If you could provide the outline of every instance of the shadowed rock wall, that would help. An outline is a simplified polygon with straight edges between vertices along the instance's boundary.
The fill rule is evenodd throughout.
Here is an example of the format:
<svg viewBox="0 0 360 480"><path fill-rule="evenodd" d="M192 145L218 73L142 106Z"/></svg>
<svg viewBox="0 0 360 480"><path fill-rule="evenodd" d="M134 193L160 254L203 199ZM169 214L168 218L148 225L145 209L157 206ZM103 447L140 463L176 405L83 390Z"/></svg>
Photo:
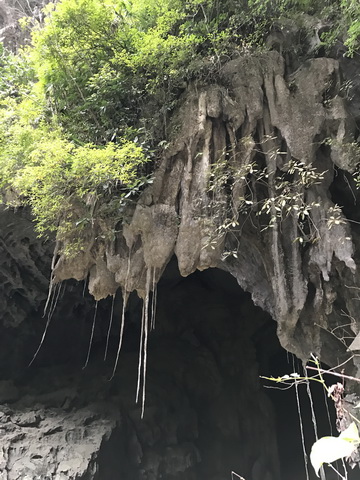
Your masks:
<svg viewBox="0 0 360 480"><path fill-rule="evenodd" d="M26 319L15 326L2 325L2 352L10 358L1 365L0 396L0 424L3 446L0 459L0 477L9 480L22 479L153 480L158 479L171 480L228 479L232 470L242 473L249 480L279 480L275 421L271 404L260 386L254 337L261 328L272 320L258 308L229 275L218 270L194 274L185 279L181 278L174 259L166 270L158 286L156 328L151 334L149 343L145 413L141 420L141 407L135 400L142 301L134 294L128 302L123 348L115 377L110 381L117 351L122 303L120 296L116 297L107 360L103 360L110 320L111 300L99 301L95 325L93 321L95 305L89 296L82 297L83 285L69 284L69 297L60 295L44 343L32 365L28 367L42 335L46 320L39 318L40 307L44 305L44 298L38 305L38 317L31 308ZM94 331L88 365L83 369L86 360L93 324Z"/></svg>

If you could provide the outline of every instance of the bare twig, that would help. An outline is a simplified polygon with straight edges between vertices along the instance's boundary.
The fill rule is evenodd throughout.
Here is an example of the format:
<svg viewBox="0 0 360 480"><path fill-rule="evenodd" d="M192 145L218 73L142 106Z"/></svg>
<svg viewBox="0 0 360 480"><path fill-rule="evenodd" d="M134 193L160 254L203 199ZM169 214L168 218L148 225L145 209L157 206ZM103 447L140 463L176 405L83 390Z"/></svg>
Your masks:
<svg viewBox="0 0 360 480"><path fill-rule="evenodd" d="M306 369L317 371L321 373L332 375L338 377L345 379L351 380L356 382L360 383L360 379L359 379L355 377L346 375L331 371L309 366L306 366Z"/></svg>

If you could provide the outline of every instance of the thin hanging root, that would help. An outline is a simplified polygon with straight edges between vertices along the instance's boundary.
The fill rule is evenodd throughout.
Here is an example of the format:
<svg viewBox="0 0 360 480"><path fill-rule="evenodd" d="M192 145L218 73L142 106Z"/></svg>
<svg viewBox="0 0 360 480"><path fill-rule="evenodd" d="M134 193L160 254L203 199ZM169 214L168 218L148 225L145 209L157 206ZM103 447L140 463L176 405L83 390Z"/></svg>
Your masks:
<svg viewBox="0 0 360 480"><path fill-rule="evenodd" d="M91 333L88 350L86 361L83 367L84 370L87 366L89 361L92 345L95 327L96 322L97 310L98 305L98 301L96 301L95 308L95 310L93 320Z"/></svg>
<svg viewBox="0 0 360 480"><path fill-rule="evenodd" d="M85 293L87 284L87 278L88 278L87 276L84 280L84 282L82 294L83 298L85 297Z"/></svg>
<svg viewBox="0 0 360 480"><path fill-rule="evenodd" d="M56 259L58 255L60 247L60 243L61 242L57 241L56 242L53 255L52 257L51 270L52 271L54 271L56 264Z"/></svg>
<svg viewBox="0 0 360 480"><path fill-rule="evenodd" d="M157 302L157 285L155 285L153 292L153 299L154 297L153 303L152 320L152 329L154 330L156 325L155 324L156 320Z"/></svg>
<svg viewBox="0 0 360 480"><path fill-rule="evenodd" d="M53 286L49 290L49 296L48 294L47 304L51 303L51 306L46 323L43 334L38 347L33 356L33 357L28 366L29 367L31 366L37 357L38 354L44 342L53 314L56 308L52 306L54 302L56 307L56 305L59 295L61 287L61 283L55 285L55 290L57 287L58 291L58 292L54 292L53 298L51 298L51 292L52 294ZM56 298L55 303L54 300L55 296Z"/></svg>
<svg viewBox="0 0 360 480"><path fill-rule="evenodd" d="M128 279L130 274L131 262L131 249L130 247L127 265L127 269L125 281L125 285L123 289L123 304L122 309L121 324L119 338L118 348L114 365L113 371L109 381L113 379L116 371L121 350L125 323L125 311L129 296L128 289Z"/></svg>
<svg viewBox="0 0 360 480"><path fill-rule="evenodd" d="M49 299L49 300L48 304L46 308L48 318L49 316L51 317L52 315L54 303L56 298L58 294L57 294L56 290L58 287L58 285L54 285L56 286L51 288L53 293ZM44 319L45 313L45 309L44 312L43 317Z"/></svg>
<svg viewBox="0 0 360 480"><path fill-rule="evenodd" d="M59 242L57 241L55 246L54 251L52 258L51 269L51 274L49 283L49 287L47 299L45 305L43 314L43 318L45 317L51 298L54 285L54 277L53 272L55 268L56 264L56 260L59 250Z"/></svg>
<svg viewBox="0 0 360 480"><path fill-rule="evenodd" d="M150 292L152 275L153 273L153 283L154 281L155 273L151 271L151 267L147 271L146 279L145 298L143 299L142 318L141 323L140 346L139 351L138 374L136 396L136 404L139 400L140 391L141 383L142 385L142 399L141 418L143 418L145 409L146 391L147 360L148 339L149 329L149 316Z"/></svg>
<svg viewBox="0 0 360 480"><path fill-rule="evenodd" d="M145 309L143 304L142 315L141 325L140 344L139 352L138 373L137 383L136 398L136 403L138 403L140 390L141 378L142 361L143 357L142 355L143 349L144 329Z"/></svg>
<svg viewBox="0 0 360 480"><path fill-rule="evenodd" d="M60 298L61 300L64 296L66 291L66 286L67 286L66 282L63 282L64 287L63 287Z"/></svg>
<svg viewBox="0 0 360 480"><path fill-rule="evenodd" d="M36 358L42 346L46 336L50 322L51 318L49 314L48 317L43 334L39 345L33 357L28 366L29 367L32 365Z"/></svg>
<svg viewBox="0 0 360 480"><path fill-rule="evenodd" d="M306 449L305 445L305 441L303 425L301 414L300 399L299 400L298 386L297 379L295 379L295 387L297 406L299 416L299 420L301 436L303 453L305 470L306 474L306 480L309 480L308 462L307 457Z"/></svg>
<svg viewBox="0 0 360 480"><path fill-rule="evenodd" d="M104 361L106 361L108 350L110 335L112 324L113 322L114 306L115 299L116 293L112 296L112 302L110 320L107 335L106 346L104 356Z"/></svg>
<svg viewBox="0 0 360 480"><path fill-rule="evenodd" d="M328 396L326 391L324 387L323 391L324 399L326 410L329 427L330 431L330 435L333 436L333 429L331 420L329 407L328 402Z"/></svg>
<svg viewBox="0 0 360 480"><path fill-rule="evenodd" d="M44 307L43 318L44 318L47 312L48 308L49 305L52 299L52 294L54 286L53 280L53 276L51 275L49 283L49 288L46 302Z"/></svg>
<svg viewBox="0 0 360 480"><path fill-rule="evenodd" d="M57 295L56 291L57 285L54 286L56 287L52 287L54 292L54 295L51 296L51 301L49 298L49 302L46 308L47 313L48 311L48 316L50 315L51 318L51 313L53 310L55 299ZM45 315L45 311L44 309L44 313ZM43 317L44 319L44 316Z"/></svg>
<svg viewBox="0 0 360 480"><path fill-rule="evenodd" d="M121 320L121 325L120 329L118 347L116 357L112 374L109 380L113 380L117 367L121 350L122 345L123 337L125 322L125 311L129 296L128 292L125 291L123 294L123 302Z"/></svg>
<svg viewBox="0 0 360 480"><path fill-rule="evenodd" d="M305 379L306 383L307 393L309 400L310 404L313 427L316 441L319 439L317 425L316 417L315 412L313 400L311 391L309 378L307 376L306 368L306 364L303 364L303 375ZM325 472L323 467L321 467L320 470L320 474L321 480L326 480Z"/></svg>
<svg viewBox="0 0 360 480"><path fill-rule="evenodd" d="M151 272L151 268L149 268L147 274L146 287L146 291L144 307L144 345L143 357L144 355L143 362L143 378L142 397L142 401L141 418L143 418L145 409L146 389L147 364L148 335L149 325L149 300L150 292Z"/></svg>
<svg viewBox="0 0 360 480"><path fill-rule="evenodd" d="M152 282L152 289L153 295L152 293L151 316L151 330L154 330L155 328L156 307L157 305L157 293L156 274L156 268L154 267Z"/></svg>
<svg viewBox="0 0 360 480"><path fill-rule="evenodd" d="M57 292L55 297L55 293L54 295L54 300L52 303L52 305L49 312L50 317L52 318L53 315L57 306L60 296L62 285L62 283L59 283L59 287Z"/></svg>

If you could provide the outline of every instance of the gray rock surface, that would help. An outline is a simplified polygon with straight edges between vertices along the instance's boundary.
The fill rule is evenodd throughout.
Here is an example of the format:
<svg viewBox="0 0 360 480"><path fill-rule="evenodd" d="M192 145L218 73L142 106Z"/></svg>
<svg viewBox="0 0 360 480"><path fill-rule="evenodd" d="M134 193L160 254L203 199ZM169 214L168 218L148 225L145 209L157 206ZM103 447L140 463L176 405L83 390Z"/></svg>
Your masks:
<svg viewBox="0 0 360 480"><path fill-rule="evenodd" d="M32 25L37 25L43 21L43 17L42 8L48 4L50 0L0 0L0 40L4 46L14 51L25 44L30 40L29 30L20 26L19 21L22 18L27 17Z"/></svg>
<svg viewBox="0 0 360 480"><path fill-rule="evenodd" d="M283 49L285 40L276 35L268 41L276 50L254 55L244 54L222 66L216 85L190 85L171 121L173 139L160 161L153 184L144 191L113 242L98 240L95 231L88 231L89 242L78 256L70 259L57 254L50 272L54 244L38 241L26 211L0 210L0 433L0 479L13 480L159 480L217 480L228 477L231 470L241 473L247 480L279 480L279 472L273 410L258 381L259 365L268 363L279 347L266 333L270 315L277 323L277 335L283 347L305 360L313 352L331 367L349 358L348 346L360 330L357 313L359 297L359 234L354 202L360 200L350 187L356 161L341 146L357 139L359 64L331 58L289 59ZM291 215L264 229L275 209L276 175L291 174L287 162L291 159L324 173L322 180L299 191L301 201L313 204L304 234L311 239L303 245L298 241L300 225ZM145 416L141 420L141 406L134 403L138 366L139 332L150 319L141 315L142 304L130 291L145 300L145 312L155 307L148 300L159 285L155 332L151 332L149 345L142 343L143 352L149 346ZM15 2L0 1L0 34L13 50L19 40ZM213 164L224 165L235 174L222 185L209 193L209 171ZM269 214L265 219L255 211L242 210L244 197L250 190L254 200L270 198ZM118 315L124 310L125 340L114 379L110 382L120 331ZM253 161L267 166L269 176L263 184L246 175ZM113 298L117 320L111 331L108 316L112 304L104 299L120 290L129 303ZM253 301L218 273L211 279L212 266L230 273ZM48 317L41 319L51 278ZM356 374L359 368L357 361L345 363L348 373ZM333 226L328 225L337 203L342 203ZM109 359L102 363L106 338L110 341ZM85 284L99 305L95 310L91 299L83 292ZM37 357L33 357L45 330L47 334ZM342 76L352 83L344 96ZM36 22L35 5L27 3ZM341 178L349 187L337 188ZM262 337L260 355L256 338ZM87 368L82 370L88 354Z"/></svg>
<svg viewBox="0 0 360 480"><path fill-rule="evenodd" d="M79 408L74 411L67 412L60 408L52 408L39 405L26 407L22 405L13 404L10 408L3 407L0 416L0 427L2 442L2 448L0 452L0 479L5 480L43 479L66 480L74 480L80 478L94 478L97 471L96 461L102 446L109 439L116 424L116 416L110 414L100 416L96 407Z"/></svg>
<svg viewBox="0 0 360 480"><path fill-rule="evenodd" d="M141 405L135 403L138 357L139 301L132 297L133 305L121 357L115 377L110 381L115 359L118 336L118 314L115 319L107 361L103 361L108 322L108 316L104 319L100 301L89 363L83 370L93 321L81 322L72 311L63 310L61 305L67 303L66 297L59 301L59 317L52 321L44 344L32 366L20 366L10 379L0 381L0 478L8 480L32 479L121 480L190 480L227 478L232 468L242 472L249 478L278 480L279 473L273 409L259 382L255 342L251 339L261 327L271 321L266 314L254 306L250 299L226 272L203 272L200 278L182 279L178 272L167 269L167 278L159 283L156 325L149 344L145 412L141 419ZM70 353L65 362L53 346L57 343ZM27 336L33 354L37 346L36 339ZM64 342L63 331L70 328L72 334ZM121 303L116 302L115 311L121 310ZM15 340L8 340L8 352ZM21 323L17 330L21 333Z"/></svg>
<svg viewBox="0 0 360 480"><path fill-rule="evenodd" d="M287 75L283 58L276 50L261 54L240 56L223 66L219 83L215 85L190 87L172 121L174 140L167 150L155 175L154 183L143 192L132 216L124 225L114 244L99 244L91 240L85 252L70 260L60 257L53 271L54 283L73 277L80 281L90 273L89 289L97 300L113 294L117 287L125 291L136 290L142 298L155 286L173 253L177 258L180 271L183 276L215 266L226 270L236 277L241 287L250 292L255 303L269 312L278 323L278 333L282 346L302 358L307 358L311 352L329 356L324 350L322 337L335 301L345 301L350 312L349 289L357 284L357 278L354 246L357 240L343 212L339 209L337 223L329 229L329 223L336 200L331 197L330 190L334 181L334 167L351 173L354 169L353 158L341 154L341 143L353 140L357 128L341 94L341 78L339 61L331 58L314 58L306 60L293 72ZM265 161L269 174L266 196L276 198L275 175L287 171L289 159L315 167L319 173L326 172L322 181L302 189L298 194L302 201L312 205L308 225L310 240L305 246L296 239L302 234L294 214L276 221L270 229L261 228L260 223L270 221L247 213L234 217L240 226L226 230L223 226L229 219L229 209L236 212L243 202L242 197L248 187L248 177L239 174L232 186L231 195L220 189L211 197L208 188L209 169L211 164L225 162L233 171L242 172L254 161ZM253 196L263 195L262 186L253 185ZM336 293L329 280L338 276ZM346 350L340 348L333 354L339 359ZM306 320L309 310L317 325ZM228 251L235 252L236 257L223 254ZM229 152L230 160L224 158L225 149ZM275 214L274 202L269 209ZM325 138L330 146L324 146Z"/></svg>
<svg viewBox="0 0 360 480"><path fill-rule="evenodd" d="M10 327L16 327L25 320L31 311L38 309L46 297L49 281L50 267L53 243L46 243L37 239L29 213L23 209L19 209L15 212L11 209L6 209L0 205L0 307L2 314L2 325Z"/></svg>

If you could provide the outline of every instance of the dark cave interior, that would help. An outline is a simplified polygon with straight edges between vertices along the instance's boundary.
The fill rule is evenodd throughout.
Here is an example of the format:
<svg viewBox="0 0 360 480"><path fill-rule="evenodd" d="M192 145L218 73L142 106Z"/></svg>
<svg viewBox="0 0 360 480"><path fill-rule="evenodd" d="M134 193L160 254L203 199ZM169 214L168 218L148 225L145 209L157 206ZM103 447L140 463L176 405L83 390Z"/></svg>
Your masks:
<svg viewBox="0 0 360 480"><path fill-rule="evenodd" d="M140 419L140 408L135 402L142 301L133 293L127 305L124 341L115 377L109 382L116 355L120 327L121 295L99 302L94 324L95 303L84 291L84 284L69 282L58 291L58 298L45 340L33 364L27 368L43 333L45 319L40 322L34 311L30 322L15 341L9 332L5 343L13 345L7 358L8 368L2 378L8 378L10 371L22 396L38 401L57 391L60 404L67 403L61 396L66 388L76 386L77 396L70 401L70 408L75 409L90 401L115 406L121 413L122 421L102 447L97 460L99 480L163 479L168 480L230 480L232 471L249 480L298 480L306 478L295 387L281 391L275 383L260 379L260 375L276 377L297 372L302 375L304 370L300 361L282 349L276 335L276 325L269 315L253 304L250 294L244 292L230 274L218 269L199 270L186 278L181 277L174 258L165 270L157 290L156 325L149 337L145 416ZM327 400L321 385L309 382L319 436L336 434L333 404ZM305 385L300 385L298 389L306 448L308 453L314 438L313 427L308 393ZM107 360L103 360L112 307L114 311ZM88 365L84 368L93 326L94 330ZM309 464L310 479L316 478ZM329 470L326 479L334 478Z"/></svg>

